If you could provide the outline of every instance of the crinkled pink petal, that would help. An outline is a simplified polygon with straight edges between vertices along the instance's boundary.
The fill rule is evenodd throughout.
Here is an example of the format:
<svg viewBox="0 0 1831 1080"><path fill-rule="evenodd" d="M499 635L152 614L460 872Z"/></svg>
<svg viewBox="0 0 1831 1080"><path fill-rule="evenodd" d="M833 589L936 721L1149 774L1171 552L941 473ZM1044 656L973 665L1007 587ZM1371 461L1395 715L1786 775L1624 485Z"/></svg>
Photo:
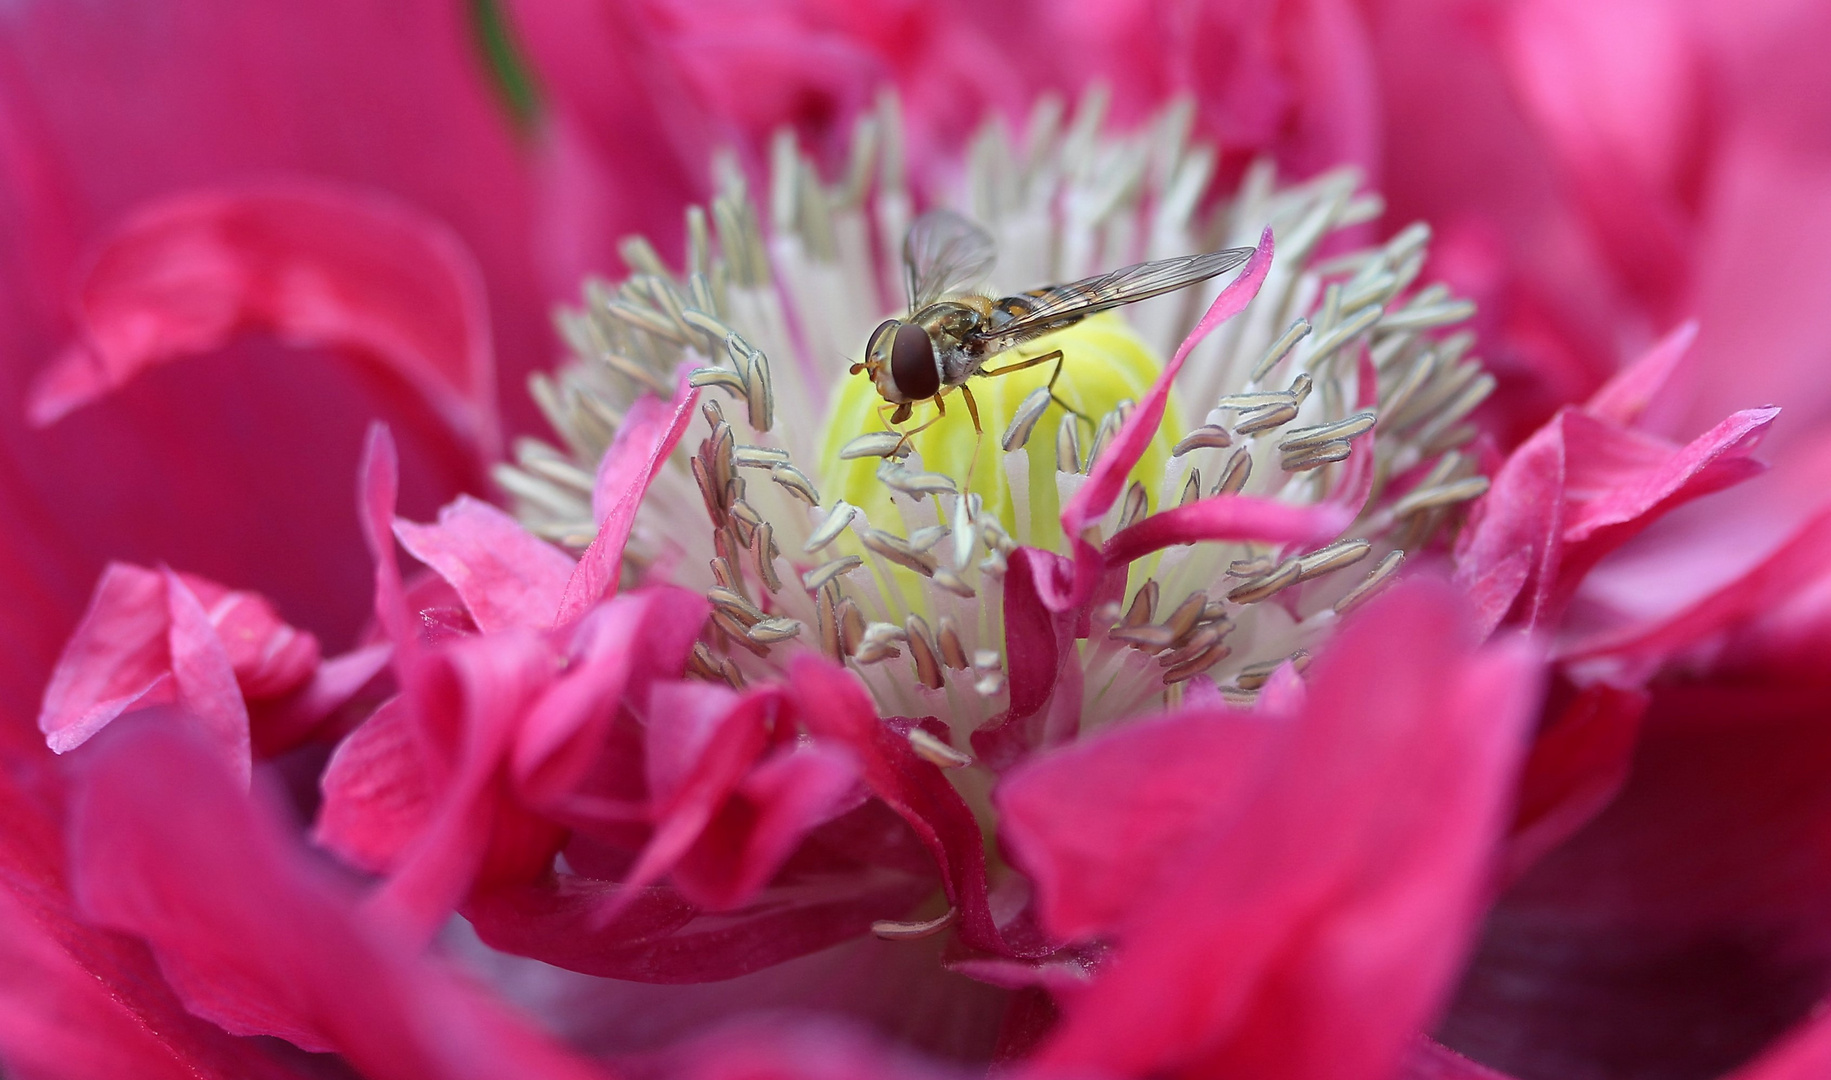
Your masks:
<svg viewBox="0 0 1831 1080"><path fill-rule="evenodd" d="M1539 622L1548 582L1555 575L1565 513L1566 447L1557 419L1520 444L1493 477L1489 493L1477 506L1457 544L1457 579L1474 598L1480 623L1491 632L1514 610L1529 582L1539 582L1534 592L1526 597L1522 620L1529 627Z"/></svg>
<svg viewBox="0 0 1831 1080"><path fill-rule="evenodd" d="M681 370L672 402L647 394L634 403L600 464L593 493L593 507L599 530L566 586L557 622L569 622L602 597L615 592L620 580L623 553L639 507L650 483L682 437L698 400L699 390L689 384L687 370Z"/></svg>
<svg viewBox="0 0 1831 1080"><path fill-rule="evenodd" d="M934 889L933 877L876 870L855 864L809 881L788 881L778 890L767 888L745 907L720 913L700 912L673 888L656 885L643 890L606 925L601 913L626 890L621 883L564 874L525 885L510 885L474 893L464 910L483 940L495 948L593 976L652 983L693 983L733 978L864 935L877 919L902 917Z"/></svg>
<svg viewBox="0 0 1831 1080"><path fill-rule="evenodd" d="M1073 644L1078 613L1052 611L1041 594L1039 582L1055 573L1067 560L1041 549L1021 548L1010 557L1003 587L1002 608L1004 618L1008 691L1006 710L971 735L972 745L983 761L994 769L1007 768L1035 748L1071 739L1079 728L1083 678Z"/></svg>
<svg viewBox="0 0 1831 1080"><path fill-rule="evenodd" d="M199 576L180 572L177 576L201 602L233 667L237 683L248 700L275 698L293 691L312 678L322 658L316 637L287 624L267 599L255 593L231 589Z"/></svg>
<svg viewBox="0 0 1831 1080"><path fill-rule="evenodd" d="M1039 592L1052 610L1062 611L1080 606L1092 591L1101 572L1100 554L1083 537L1088 526L1102 518L1124 490L1125 480L1156 434L1167 406L1170 388L1190 352L1216 328L1242 311L1256 295L1271 265L1274 237L1267 226L1254 252L1235 280L1224 288L1182 344L1101 456L1088 470L1088 479L1061 510L1061 525L1075 550L1071 580L1039 579Z"/></svg>
<svg viewBox="0 0 1831 1080"><path fill-rule="evenodd" d="M618 595L588 612L575 627L570 666L519 722L511 753L510 772L519 792L535 807L558 806L605 751L605 732L625 700L642 701L652 678L677 678L710 608L701 594L663 585Z"/></svg>
<svg viewBox="0 0 1831 1080"><path fill-rule="evenodd" d="M1108 564L1124 564L1169 546L1215 540L1256 540L1279 543L1307 543L1338 535L1353 519L1356 511L1333 503L1303 506L1246 496L1222 494L1156 513L1115 534L1103 547L1102 556Z"/></svg>
<svg viewBox="0 0 1831 1080"><path fill-rule="evenodd" d="M424 831L434 811L434 790L421 754L416 727L402 699L397 697L385 703L336 746L319 780L323 798L314 828L314 840L352 864L374 873L391 872L414 839Z"/></svg>
<svg viewBox="0 0 1831 1080"><path fill-rule="evenodd" d="M1666 335L1639 359L1614 376L1593 394L1582 406L1584 412L1602 421L1623 426L1633 426L1672 379L1674 371L1689 352L1697 337L1699 324L1689 320Z"/></svg>
<svg viewBox="0 0 1831 1080"><path fill-rule="evenodd" d="M169 622L168 638L172 672L179 703L200 725L200 729L225 763L245 786L252 777L252 754L248 712L228 654L196 596L170 569L164 571Z"/></svg>
<svg viewBox="0 0 1831 1080"><path fill-rule="evenodd" d="M1781 545L1741 576L1652 625L1637 625L1577 641L1561 651L1572 662L1600 660L1642 669L1705 642L1721 639L1729 643L1729 654L1719 657L1718 666L1757 672L1777 673L1790 670L1809 679L1822 671L1822 643L1827 636L1822 591L1831 579L1831 510L1822 511L1806 521Z"/></svg>
<svg viewBox="0 0 1831 1080"><path fill-rule="evenodd" d="M398 670L410 667L415 655L415 639L390 525L395 517L399 479L399 465L395 444L386 426L378 422L369 427L358 475L358 517L374 569L374 618L396 650L394 659Z"/></svg>
<svg viewBox="0 0 1831 1080"><path fill-rule="evenodd" d="M63 353L35 382L28 407L35 423L45 424L122 386L148 368L221 347L235 334L257 327L299 344L338 346L390 373L426 399L480 464L500 453L490 335L483 285L469 254L450 232L415 210L382 197L324 183L294 182L286 185L174 197L142 210L101 250L79 293L82 342Z"/></svg>
<svg viewBox="0 0 1831 1080"><path fill-rule="evenodd" d="M1483 897L1489 855L1504 826L1507 795L1535 698L1536 663L1520 642L1476 651L1473 624L1459 598L1445 586L1421 579L1399 586L1346 625L1312 668L1306 711L1277 725L1266 761L1241 799L1218 794L1183 846L1161 851L1154 883L1111 929L1117 952L1085 991L1065 1001L1065 1019L1039 1055L1042 1065L1126 1075L1276 1077L1285 1080L1371 1080L1389 1075L1450 984ZM1073 846L1073 826L1041 831L1019 850L1025 866L1042 867ZM1231 722L1267 723L1263 717L1234 717Z"/></svg>
<svg viewBox="0 0 1831 1080"><path fill-rule="evenodd" d="M1007 941L991 913L982 837L971 811L938 767L916 755L906 738L879 719L869 695L850 673L804 652L790 662L790 685L800 717L817 739L829 739L848 748L859 757L865 784L919 834L940 868L947 896L958 912L960 937L971 946L1006 955L1034 951Z"/></svg>
<svg viewBox="0 0 1831 1080"><path fill-rule="evenodd" d="M275 756L320 733L320 728L339 710L348 705L385 670L392 655L392 646L384 642L362 647L324 661L319 665L308 683L277 702L250 702L251 731L256 754L263 757Z"/></svg>
<svg viewBox="0 0 1831 1080"><path fill-rule="evenodd" d="M506 513L469 495L463 495L441 509L436 524L419 524L397 519L392 529L405 550L443 576L459 594L479 629L486 633L510 627L542 628L552 625L565 586L576 565L563 551L531 535Z"/></svg>
<svg viewBox="0 0 1831 1080"><path fill-rule="evenodd" d="M1673 508L1756 475L1762 467L1749 456L1779 411L1771 408L1737 413L1682 448L1602 421L1579 410L1566 409L1518 449L1502 467L1458 551L1458 575L1481 597L1484 622L1513 612L1526 627L1545 623L1560 615L1583 576L1602 558ZM1517 579L1521 587L1510 596L1507 587Z"/></svg>
<svg viewBox="0 0 1831 1080"><path fill-rule="evenodd" d="M461 639L425 657L405 700L419 733L416 742L431 775L434 807L423 831L411 841L371 902L409 931L429 935L473 887L499 878L512 879L541 872L561 845L560 831L509 797L504 768L518 720L552 678L555 658L545 642L526 631L505 631L491 636Z"/></svg>
<svg viewBox="0 0 1831 1080"><path fill-rule="evenodd" d="M1745 480L1764 468L1749 457L1779 413L1778 407L1738 411L1675 452L1667 444L1650 442L1574 411L1565 415L1569 492L1574 512L1565 520L1563 540L1568 544L1598 539L1602 531L1632 523L1642 523L1687 501ZM1618 534L1609 537L1614 547L1627 538Z"/></svg>
<svg viewBox="0 0 1831 1080"><path fill-rule="evenodd" d="M113 562L103 572L84 618L65 646L45 693L38 723L52 749L62 754L78 747L128 707L144 698L158 681L169 676L168 611L164 578L158 572ZM154 700L168 702L176 698L170 686Z"/></svg>
<svg viewBox="0 0 1831 1080"><path fill-rule="evenodd" d="M718 810L769 743L770 732L783 705L781 692L772 687L741 695L709 684L683 682L657 685L650 697L646 728L645 750L654 832L624 880L625 891L612 899L601 917L607 921L615 916L626 897L634 900L641 888L657 881L673 867L702 834Z"/></svg>
<svg viewBox="0 0 1831 1080"><path fill-rule="evenodd" d="M1046 858L1024 865L1036 887L1039 913L1050 932L1066 940L1088 940L1117 926L1158 886L1166 854L1189 846L1218 808L1237 801L1257 783L1275 733L1273 720L1218 709L1147 720L1046 753L1008 774L995 791L1001 834L1016 854L1046 851Z"/></svg>
<svg viewBox="0 0 1831 1080"><path fill-rule="evenodd" d="M750 902L786 862L809 832L844 808L860 777L855 755L843 748L786 746L756 764L719 808L698 838L671 869L671 880L686 898L707 911L729 911Z"/></svg>
<svg viewBox="0 0 1831 1080"><path fill-rule="evenodd" d="M80 771L73 803L70 838L75 894L88 917L148 940L169 980L191 1010L235 1033L275 1035L308 1050L335 1050L365 1075L384 1079L517 1076L584 1078L602 1075L493 1002L459 975L418 957L409 944L364 921L352 896L319 875L286 840L275 818L241 794L232 776L174 720L112 733Z"/></svg>

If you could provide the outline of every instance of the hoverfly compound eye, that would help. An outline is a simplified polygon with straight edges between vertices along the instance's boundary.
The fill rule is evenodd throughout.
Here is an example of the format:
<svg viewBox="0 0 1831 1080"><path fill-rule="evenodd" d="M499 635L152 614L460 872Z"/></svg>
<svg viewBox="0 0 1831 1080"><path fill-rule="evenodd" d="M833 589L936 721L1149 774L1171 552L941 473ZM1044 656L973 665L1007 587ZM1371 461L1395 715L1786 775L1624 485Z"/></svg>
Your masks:
<svg viewBox="0 0 1831 1080"><path fill-rule="evenodd" d="M876 355L884 345L886 332L892 330L901 323L895 319L887 319L876 327L867 339L866 356Z"/></svg>
<svg viewBox="0 0 1831 1080"><path fill-rule="evenodd" d="M898 327L891 351L891 373L896 389L908 400L923 400L933 397L941 387L941 376L930 337L919 325L904 323Z"/></svg>

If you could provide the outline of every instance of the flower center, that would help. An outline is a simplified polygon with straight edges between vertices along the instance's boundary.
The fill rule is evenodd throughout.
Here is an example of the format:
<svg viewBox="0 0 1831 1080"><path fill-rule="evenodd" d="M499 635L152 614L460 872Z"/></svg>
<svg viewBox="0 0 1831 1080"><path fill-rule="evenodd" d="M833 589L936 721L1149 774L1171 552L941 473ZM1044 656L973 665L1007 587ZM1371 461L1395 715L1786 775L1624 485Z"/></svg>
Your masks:
<svg viewBox="0 0 1831 1080"><path fill-rule="evenodd" d="M939 417L934 402L919 404L904 429L916 432L907 442L923 469L954 478L964 492L979 496L985 512L995 517L1017 543L1062 551L1067 547L1058 522L1064 486L1056 478L1077 476L1114 434L1130 405L1144 395L1163 367L1151 348L1118 313L1104 313L987 361L994 370L1061 351L1059 374L1054 362L969 380L965 389L975 400L982 429L977 432L959 392L946 394ZM879 478L884 460L868 453L842 457L858 437L884 431L883 402L867 378L841 381L826 420L820 460L820 481L873 520L891 520L894 490ZM1132 476L1142 482L1163 476L1173 444L1166 433L1182 429L1173 407Z"/></svg>
<svg viewBox="0 0 1831 1080"><path fill-rule="evenodd" d="M524 443L498 476L530 529L579 549L595 534L590 502L594 469L639 397L671 395L683 364L700 390L699 421L646 493L627 549L625 581L666 580L703 590L715 612L690 665L694 675L738 685L781 677L796 650L816 649L860 675L885 716L941 717L951 735L910 737L918 752L945 766L971 763L971 736L1011 709L1003 599L1010 556L1022 545L1065 551L1058 515L1224 280L1219 279L1103 314L987 363L988 370L1061 348L1063 363L971 377L914 413L892 433L871 379L846 373L880 320L907 307L898 250L913 218L892 100L882 112L862 123L846 177L829 186L785 135L773 159L767 230L738 170L724 165L713 206L688 212L688 266L676 273L640 238L623 245L633 275L619 284L588 283L585 306L560 321L577 360L531 386L563 444ZM1079 279L1126 264L1248 244L1269 225L1278 253L1252 304L1189 354L1173 387L1173 402L1120 500L1087 531L1099 543L1160 509L1236 495L1297 505L1327 502L1357 515L1338 539L1303 548L1266 542L1178 543L1130 563L1123 593L1089 611L1073 644L1080 731L1178 702L1189 686L1246 704L1281 663L1301 665L1343 612L1389 580L1406 553L1432 544L1488 483L1460 447L1475 435L1465 419L1495 386L1454 327L1474 310L1439 285L1416 286L1430 232L1417 224L1374 247L1353 248L1350 231L1378 216L1381 204L1346 170L1281 187L1262 163L1209 216L1201 210L1215 155L1187 141L1188 110L1176 108L1136 135L1105 136L1097 100L1064 125L1060 106L1041 105L1021 148L993 126L974 143L963 195L935 199L968 209L996 238L998 296ZM976 768L953 772L969 799L986 787ZM976 434L963 397L971 389L984 431Z"/></svg>

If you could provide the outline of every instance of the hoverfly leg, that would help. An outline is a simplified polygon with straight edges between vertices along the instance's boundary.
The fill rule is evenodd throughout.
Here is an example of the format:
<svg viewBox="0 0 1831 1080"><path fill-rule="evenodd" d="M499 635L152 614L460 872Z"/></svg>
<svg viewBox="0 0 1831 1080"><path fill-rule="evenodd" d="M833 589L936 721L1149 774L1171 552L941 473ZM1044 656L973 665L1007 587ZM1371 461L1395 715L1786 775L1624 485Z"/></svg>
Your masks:
<svg viewBox="0 0 1831 1080"><path fill-rule="evenodd" d="M901 457L912 438L941 420L945 415L945 408L943 400L939 395L931 399L936 407L936 414L918 426L903 433L899 443L889 456L894 459ZM906 404L898 410L905 415L910 406Z"/></svg>
<svg viewBox="0 0 1831 1080"><path fill-rule="evenodd" d="M960 387L975 431L975 441L973 453L970 459L965 484L966 489L971 489L984 433L975 399L969 387L963 383Z"/></svg>
<svg viewBox="0 0 1831 1080"><path fill-rule="evenodd" d="M1054 387L1062 372L1065 358L1061 349L1020 361L1016 363L992 370L981 370L980 375L991 376L1008 374L1053 361L1055 366L1048 383L1051 400L1066 411L1089 425L1090 429L1095 426L1092 418L1072 406L1054 391Z"/></svg>

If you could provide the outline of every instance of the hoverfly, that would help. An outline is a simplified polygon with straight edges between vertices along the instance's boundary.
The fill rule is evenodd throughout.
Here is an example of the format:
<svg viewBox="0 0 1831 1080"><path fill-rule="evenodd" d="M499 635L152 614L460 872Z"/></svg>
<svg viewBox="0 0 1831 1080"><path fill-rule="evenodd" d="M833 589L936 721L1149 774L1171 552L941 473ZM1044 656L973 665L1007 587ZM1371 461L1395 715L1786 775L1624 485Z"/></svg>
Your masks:
<svg viewBox="0 0 1831 1080"><path fill-rule="evenodd" d="M1068 411L1080 415L1053 392L1064 359L1060 349L989 370L984 364L999 353L1073 325L1089 315L1180 289L1238 268L1252 254L1252 248L1237 248L1138 264L1070 283L1042 287L997 300L971 291L991 269L996 255L993 238L982 227L954 212L938 208L919 217L906 236L903 253L910 316L885 320L869 337L864 360L851 366L851 374L868 373L885 403L879 410L894 408L890 425L907 422L916 403L933 399L938 415L904 436L905 441L945 415L944 394L960 389L977 432L982 432L976 403L966 382L970 377L1004 375L1053 361L1057 365L1048 382L1052 399Z"/></svg>

